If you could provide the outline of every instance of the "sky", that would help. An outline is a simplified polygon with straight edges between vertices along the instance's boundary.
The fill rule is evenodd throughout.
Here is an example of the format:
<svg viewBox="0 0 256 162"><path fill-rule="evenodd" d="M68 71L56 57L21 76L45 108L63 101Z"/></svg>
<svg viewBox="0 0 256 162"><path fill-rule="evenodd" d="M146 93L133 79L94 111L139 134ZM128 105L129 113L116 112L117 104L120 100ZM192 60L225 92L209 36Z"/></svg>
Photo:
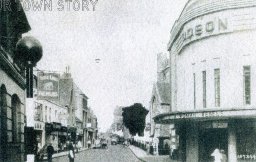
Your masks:
<svg viewBox="0 0 256 162"><path fill-rule="evenodd" d="M60 71L64 72L66 66L70 66L72 76L75 82L80 88L89 98L88 103L94 112L98 119L100 131L106 131L110 126L113 120L113 110L118 106L129 106L135 103L142 103L148 110L150 98L152 93L153 84L156 80L156 58L157 54L163 52L167 53L167 45L170 36L170 32L175 20L178 18L187 0L98 0L93 11L93 7L89 0L87 7L82 10L82 0L75 0L80 2L80 6L72 0L69 8L65 1L52 0L52 10L42 8L40 12L32 9L32 3L22 4L32 29L28 34L33 36L39 40L43 47L43 57L36 67L41 70L54 71ZM97 58L101 59L99 63L94 62ZM41 0L47 4L51 0ZM63 3L58 5L59 1ZM72 7L75 3L75 9Z"/></svg>

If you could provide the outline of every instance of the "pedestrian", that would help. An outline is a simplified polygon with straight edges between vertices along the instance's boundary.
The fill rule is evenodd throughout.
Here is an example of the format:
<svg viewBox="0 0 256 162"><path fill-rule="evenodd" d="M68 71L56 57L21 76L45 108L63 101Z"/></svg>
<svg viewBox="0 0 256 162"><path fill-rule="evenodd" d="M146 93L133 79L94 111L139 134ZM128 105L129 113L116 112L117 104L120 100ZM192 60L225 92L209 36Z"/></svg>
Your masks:
<svg viewBox="0 0 256 162"><path fill-rule="evenodd" d="M210 155L214 157L214 162L221 162L221 160L222 156L220 151L217 147L212 154Z"/></svg>
<svg viewBox="0 0 256 162"><path fill-rule="evenodd" d="M54 149L51 143L49 143L49 145L47 147L47 156L48 162L52 162L52 156L54 153Z"/></svg>
<svg viewBox="0 0 256 162"><path fill-rule="evenodd" d="M87 143L89 149L90 147L91 149L91 141L89 139Z"/></svg>
<svg viewBox="0 0 256 162"><path fill-rule="evenodd" d="M74 148L72 143L69 143L68 148L68 154L69 162L74 162L75 154Z"/></svg>
<svg viewBox="0 0 256 162"><path fill-rule="evenodd" d="M82 146L80 139L77 144L77 147L79 151L82 147Z"/></svg>

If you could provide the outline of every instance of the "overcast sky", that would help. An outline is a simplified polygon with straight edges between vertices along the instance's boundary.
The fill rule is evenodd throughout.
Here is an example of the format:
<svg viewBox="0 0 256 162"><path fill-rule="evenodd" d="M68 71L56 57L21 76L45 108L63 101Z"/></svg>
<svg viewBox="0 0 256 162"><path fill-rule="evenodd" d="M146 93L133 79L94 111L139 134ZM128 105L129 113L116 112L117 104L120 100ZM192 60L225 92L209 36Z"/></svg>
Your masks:
<svg viewBox="0 0 256 162"><path fill-rule="evenodd" d="M42 70L46 70L65 71L65 66L70 65L72 75L76 83L89 98L89 105L93 110L98 118L100 130L103 131L110 127L113 119L113 111L117 105L124 106L128 106L134 103L141 103L148 109L153 84L156 80L156 54L162 52L167 52L167 44L169 40L171 28L174 22L178 17L187 0L104 0L99 0L95 7L95 11L92 11L92 5L88 6L91 11L82 11L81 6L78 12L73 10L72 5L69 12L66 4L62 11L58 11L57 3L52 5L52 11L33 11L32 8L27 9L26 13L32 29L29 34L33 35L42 43L44 52L43 57L37 67ZM98 58L102 60L98 64L94 61Z"/></svg>

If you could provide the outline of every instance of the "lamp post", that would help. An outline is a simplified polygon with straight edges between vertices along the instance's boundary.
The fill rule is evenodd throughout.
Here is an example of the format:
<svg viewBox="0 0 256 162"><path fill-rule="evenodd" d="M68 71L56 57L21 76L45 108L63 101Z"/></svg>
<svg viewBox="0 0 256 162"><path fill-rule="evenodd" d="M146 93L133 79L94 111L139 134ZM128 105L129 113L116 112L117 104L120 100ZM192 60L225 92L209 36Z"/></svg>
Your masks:
<svg viewBox="0 0 256 162"><path fill-rule="evenodd" d="M42 46L38 40L33 37L29 36L27 36L22 38L17 42L16 47L14 59L14 61L18 61L25 66L26 84L26 97L27 95L26 104L27 128L31 127L30 128L31 132L35 137L34 130L34 115L33 94L33 67L35 67L37 62L42 58L42 52L43 54ZM37 150L37 142L32 142L32 151L28 153L27 157L27 161L30 162L34 162L35 160L33 152L35 153Z"/></svg>

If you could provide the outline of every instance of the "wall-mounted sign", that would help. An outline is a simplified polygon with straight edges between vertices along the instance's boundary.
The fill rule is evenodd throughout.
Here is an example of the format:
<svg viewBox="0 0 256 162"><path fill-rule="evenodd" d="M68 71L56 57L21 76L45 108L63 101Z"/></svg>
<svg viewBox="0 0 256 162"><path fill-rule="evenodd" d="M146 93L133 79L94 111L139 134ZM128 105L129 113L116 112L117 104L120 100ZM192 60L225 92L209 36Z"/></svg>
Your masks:
<svg viewBox="0 0 256 162"><path fill-rule="evenodd" d="M49 73L42 72L38 73L38 91L38 98L41 99L58 99L59 95L59 74L55 73Z"/></svg>
<svg viewBox="0 0 256 162"><path fill-rule="evenodd" d="M222 34L232 33L233 32L240 31L244 31L254 29L256 29L256 13L255 8L249 8L245 10L242 8L235 11L235 14L233 10L227 10L200 16L187 22L181 29L181 31L179 35L175 41L173 51L178 53L187 45L208 37L215 36Z"/></svg>
<svg viewBox="0 0 256 162"><path fill-rule="evenodd" d="M205 111L187 112L176 112L164 115L164 116L162 115L155 117L155 122L160 123L162 122L160 121L168 121L182 119L219 119L224 119L232 117L240 117L255 118L256 116L256 109L236 109L238 110L233 109L231 110L219 110ZM215 127L226 127L226 125L224 124L219 124L219 126L216 122Z"/></svg>
<svg viewBox="0 0 256 162"><path fill-rule="evenodd" d="M187 29L182 33L183 40L186 44L186 41L191 41L196 39L200 39L202 37L207 36L205 35L218 34L219 32L223 32L227 30L228 28L228 22L226 18L225 19L219 18L214 18L211 20L206 21L208 22L203 22L199 23L196 25Z"/></svg>
<svg viewBox="0 0 256 162"><path fill-rule="evenodd" d="M184 26L184 27L181 34L178 39L177 44L178 49L177 50L179 51L186 45L194 41L202 39L210 36L217 35L222 33L226 33L231 31L229 27L229 20L221 15L215 16L217 17L211 16L206 17L208 18L203 18L199 19L199 18Z"/></svg>

